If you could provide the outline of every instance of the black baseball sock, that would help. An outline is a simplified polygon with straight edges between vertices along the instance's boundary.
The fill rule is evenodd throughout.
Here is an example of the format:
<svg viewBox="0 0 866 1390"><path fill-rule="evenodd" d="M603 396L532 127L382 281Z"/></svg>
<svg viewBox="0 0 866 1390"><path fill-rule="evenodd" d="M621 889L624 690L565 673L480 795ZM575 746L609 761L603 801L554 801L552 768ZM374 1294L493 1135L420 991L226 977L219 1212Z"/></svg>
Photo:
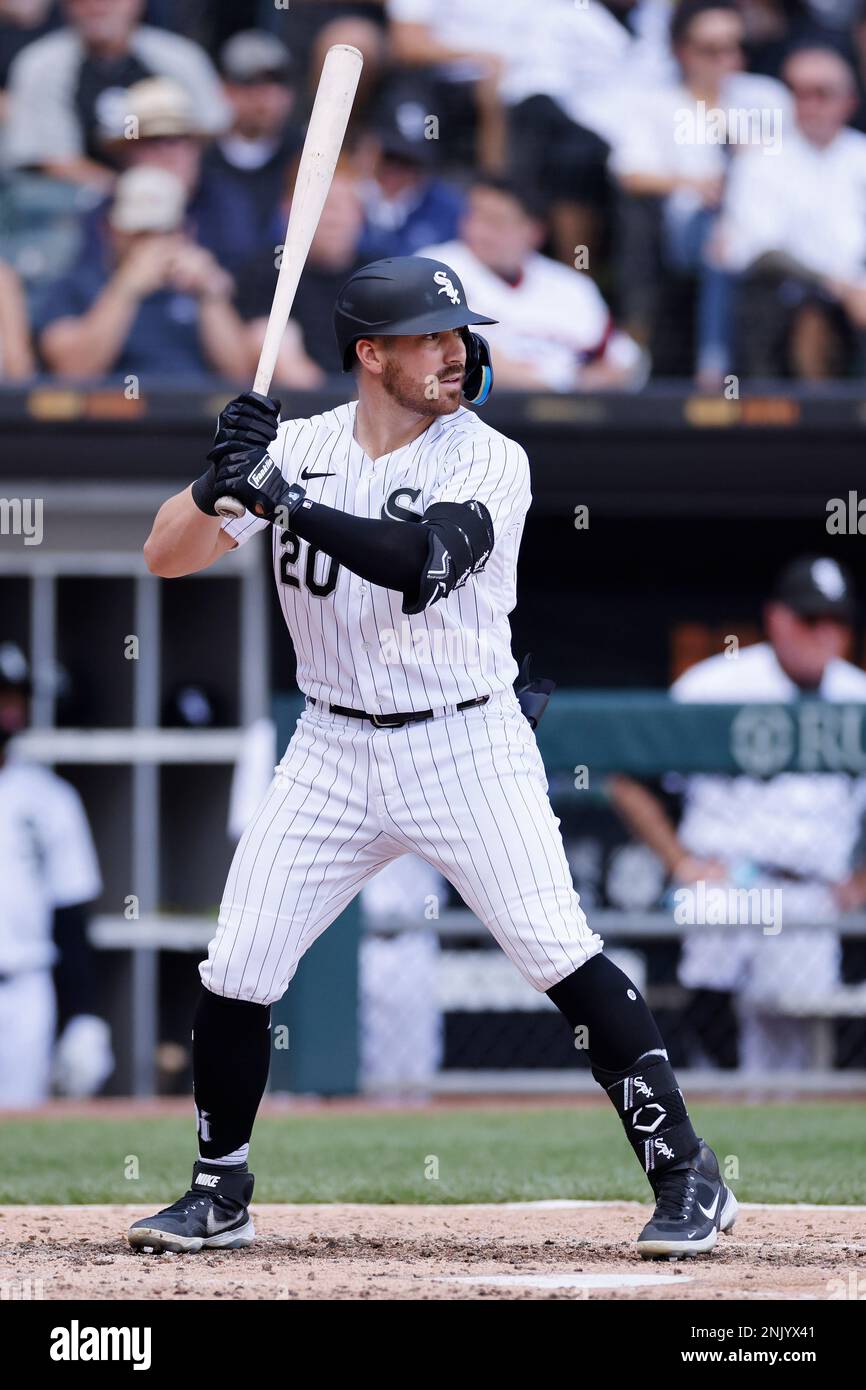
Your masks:
<svg viewBox="0 0 866 1390"><path fill-rule="evenodd" d="M218 996L202 988L193 1023L193 1087L198 1119L199 1153L205 1162L234 1157L238 1166L243 1166L257 1110L266 1086L270 1062L270 1006Z"/></svg>
<svg viewBox="0 0 866 1390"><path fill-rule="evenodd" d="M586 1045L594 1078L606 1090L623 1123L627 1137L647 1175L660 1173L695 1153L701 1143L692 1126L657 1025L644 999L625 974L601 953L546 992L577 1034L579 1028L585 1030Z"/></svg>

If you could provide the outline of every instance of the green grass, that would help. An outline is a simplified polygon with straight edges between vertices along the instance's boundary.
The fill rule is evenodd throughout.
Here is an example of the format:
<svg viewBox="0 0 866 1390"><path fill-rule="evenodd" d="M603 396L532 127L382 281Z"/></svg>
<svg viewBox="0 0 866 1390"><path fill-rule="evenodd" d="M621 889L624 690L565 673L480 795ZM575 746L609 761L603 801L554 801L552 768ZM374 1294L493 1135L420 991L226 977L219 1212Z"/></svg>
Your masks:
<svg viewBox="0 0 866 1390"><path fill-rule="evenodd" d="M558 1107L536 1110L424 1111L265 1116L257 1124L251 1157L258 1201L416 1203L493 1202L550 1198L647 1199L647 1186L611 1110ZM5 1121L0 1132L0 1203L161 1203L178 1196L188 1178L195 1151L192 1123L175 1116L132 1118L36 1118ZM738 1196L745 1201L841 1203L866 1203L866 1108L855 1103L762 1106L696 1105L692 1113L697 1128L714 1146L722 1162L730 1155L738 1162L739 1177L728 1167ZM424 1177L428 1155L438 1159L438 1180ZM138 1178L123 1175L137 1158Z"/></svg>

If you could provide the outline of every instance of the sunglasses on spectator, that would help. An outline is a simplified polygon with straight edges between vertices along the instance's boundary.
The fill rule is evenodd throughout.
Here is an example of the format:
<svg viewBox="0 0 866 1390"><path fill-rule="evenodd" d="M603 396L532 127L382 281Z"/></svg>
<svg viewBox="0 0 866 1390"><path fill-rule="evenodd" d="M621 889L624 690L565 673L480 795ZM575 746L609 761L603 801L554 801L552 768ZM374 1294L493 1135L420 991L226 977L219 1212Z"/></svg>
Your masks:
<svg viewBox="0 0 866 1390"><path fill-rule="evenodd" d="M696 54L707 57L722 57L732 54L740 54L744 48L740 40L732 40L727 42L703 42L691 41L689 45Z"/></svg>
<svg viewBox="0 0 866 1390"><path fill-rule="evenodd" d="M813 85L792 85L791 90L795 99L800 101L809 99L825 101L836 100L846 96L847 92L839 87L831 85L811 84Z"/></svg>
<svg viewBox="0 0 866 1390"><path fill-rule="evenodd" d="M838 626L848 627L851 623L848 617L832 610L816 614L796 614L799 622L810 629L814 629L828 622Z"/></svg>
<svg viewBox="0 0 866 1390"><path fill-rule="evenodd" d="M144 135L139 137L141 143L146 143L147 146L162 145L174 145L185 144L195 138L194 133L192 132L186 134L168 134Z"/></svg>

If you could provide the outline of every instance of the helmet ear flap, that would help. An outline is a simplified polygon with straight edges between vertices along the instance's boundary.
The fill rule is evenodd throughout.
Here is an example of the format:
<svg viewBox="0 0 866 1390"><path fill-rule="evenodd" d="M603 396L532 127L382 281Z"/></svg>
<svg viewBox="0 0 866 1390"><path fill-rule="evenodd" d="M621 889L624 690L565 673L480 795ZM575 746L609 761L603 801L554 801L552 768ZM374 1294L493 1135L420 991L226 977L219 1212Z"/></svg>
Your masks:
<svg viewBox="0 0 866 1390"><path fill-rule="evenodd" d="M463 327L460 331L466 347L466 362L463 395L467 402L474 405L483 405L491 393L493 382L493 371L489 345L481 335L473 332L467 327Z"/></svg>

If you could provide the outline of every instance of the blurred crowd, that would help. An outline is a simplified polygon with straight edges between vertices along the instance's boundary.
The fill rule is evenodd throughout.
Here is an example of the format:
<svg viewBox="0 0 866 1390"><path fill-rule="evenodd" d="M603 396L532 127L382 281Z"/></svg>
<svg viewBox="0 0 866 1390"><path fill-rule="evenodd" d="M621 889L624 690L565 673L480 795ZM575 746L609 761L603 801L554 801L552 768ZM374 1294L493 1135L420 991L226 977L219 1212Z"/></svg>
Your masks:
<svg viewBox="0 0 866 1390"><path fill-rule="evenodd" d="M287 330L276 375L277 386L313 388L340 370L330 324L335 292L356 266L381 256L431 253L454 264L473 300L499 321L489 334L500 388L567 390L641 387L650 375L695 379L704 389L723 389L728 375L816 380L861 374L866 361L866 7L857 0L344 0L0 0L0 381L33 377L247 381L253 374L272 294L305 125L325 52L335 42L360 47L366 60L348 137Z"/></svg>

